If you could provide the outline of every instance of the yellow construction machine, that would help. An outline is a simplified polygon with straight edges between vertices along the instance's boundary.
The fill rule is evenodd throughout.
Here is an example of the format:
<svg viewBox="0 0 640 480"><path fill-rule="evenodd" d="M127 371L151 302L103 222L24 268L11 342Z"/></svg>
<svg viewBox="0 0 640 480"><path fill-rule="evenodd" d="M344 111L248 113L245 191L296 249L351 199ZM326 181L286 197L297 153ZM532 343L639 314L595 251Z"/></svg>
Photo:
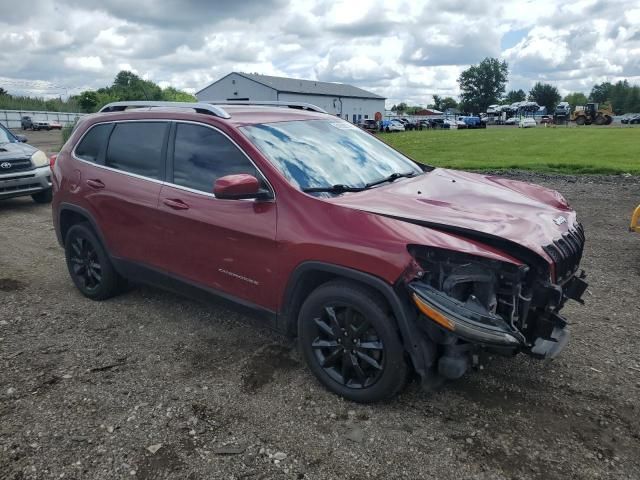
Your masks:
<svg viewBox="0 0 640 480"><path fill-rule="evenodd" d="M599 109L598 103L588 103L583 106L577 106L571 116L571 120L576 122L577 125L589 125L593 124L598 125L608 125L612 123L614 114L611 105L607 104L603 104Z"/></svg>
<svg viewBox="0 0 640 480"><path fill-rule="evenodd" d="M631 221L629 229L632 232L636 232L640 233L640 204L634 211L631 218Z"/></svg>

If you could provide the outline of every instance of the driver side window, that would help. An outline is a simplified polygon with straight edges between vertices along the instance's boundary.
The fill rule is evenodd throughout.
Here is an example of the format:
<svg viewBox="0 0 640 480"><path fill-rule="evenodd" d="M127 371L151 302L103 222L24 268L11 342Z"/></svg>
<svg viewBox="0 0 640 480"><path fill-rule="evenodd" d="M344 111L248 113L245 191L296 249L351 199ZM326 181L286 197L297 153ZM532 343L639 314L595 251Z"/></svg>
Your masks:
<svg viewBox="0 0 640 480"><path fill-rule="evenodd" d="M208 193L212 193L214 183L219 178L227 175L240 174L250 174L261 180L261 176L245 154L241 151L223 134L211 128L192 124L178 123L176 127L175 144L173 159L173 183L182 186Z"/></svg>

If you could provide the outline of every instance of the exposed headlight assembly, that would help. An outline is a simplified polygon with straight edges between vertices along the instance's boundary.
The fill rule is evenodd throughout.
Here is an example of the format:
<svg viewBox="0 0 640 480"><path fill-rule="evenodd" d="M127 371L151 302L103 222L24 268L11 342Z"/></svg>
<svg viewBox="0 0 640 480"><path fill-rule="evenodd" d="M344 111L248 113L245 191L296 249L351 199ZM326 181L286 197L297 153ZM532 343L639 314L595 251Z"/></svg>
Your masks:
<svg viewBox="0 0 640 480"><path fill-rule="evenodd" d="M32 161L35 167L40 167L49 166L49 161L46 155L43 151L39 150L38 151L34 153L31 157L31 161Z"/></svg>
<svg viewBox="0 0 640 480"><path fill-rule="evenodd" d="M529 267L516 265L452 251L422 247L411 247L410 251L423 270L421 277L409 283L413 300L419 311L442 327L470 341L486 344L513 346L522 345L525 341L524 336L520 331L526 321L527 301L531 299L523 291L523 284Z"/></svg>

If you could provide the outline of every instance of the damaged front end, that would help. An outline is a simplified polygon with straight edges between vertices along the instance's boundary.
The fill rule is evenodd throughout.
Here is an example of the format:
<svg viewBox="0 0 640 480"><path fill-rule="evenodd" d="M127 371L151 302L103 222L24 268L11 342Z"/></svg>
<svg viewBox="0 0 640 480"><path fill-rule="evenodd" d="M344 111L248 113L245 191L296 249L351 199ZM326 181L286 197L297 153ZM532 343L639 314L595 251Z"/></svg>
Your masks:
<svg viewBox="0 0 640 480"><path fill-rule="evenodd" d="M559 240L544 249L554 263L550 264L540 257L527 256L515 263L448 250L412 245L409 250L416 262L415 271L405 280L411 299L419 313L418 328L435 350L430 356L440 376L451 379L461 377L471 364L477 363L483 351L510 355L523 351L538 358L555 358L568 342L567 323L558 312L569 298L580 302L587 285L584 281L584 273L577 274L584 243L582 227L578 225Z"/></svg>

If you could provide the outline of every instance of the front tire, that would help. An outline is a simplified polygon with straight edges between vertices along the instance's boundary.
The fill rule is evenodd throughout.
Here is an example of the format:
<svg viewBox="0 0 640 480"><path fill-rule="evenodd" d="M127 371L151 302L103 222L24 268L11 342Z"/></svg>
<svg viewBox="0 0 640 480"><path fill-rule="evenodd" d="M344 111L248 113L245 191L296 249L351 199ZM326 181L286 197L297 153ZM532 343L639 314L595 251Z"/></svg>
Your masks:
<svg viewBox="0 0 640 480"><path fill-rule="evenodd" d="M52 190L53 189L49 188L47 189L39 192L31 195L31 196L34 201L35 202L39 204L46 204L51 203L52 199Z"/></svg>
<svg viewBox="0 0 640 480"><path fill-rule="evenodd" d="M391 317L385 304L378 293L358 284L346 281L333 281L320 286L311 293L302 306L299 316L299 340L302 353L309 367L321 383L331 391L355 402L370 403L393 397L406 385L409 371L404 354L404 348L398 333L395 320Z"/></svg>
<svg viewBox="0 0 640 480"><path fill-rule="evenodd" d="M90 227L88 223L81 223L70 227L65 239L65 255L69 273L75 285L84 296L93 300L105 300L120 292L120 277L114 269L104 248Z"/></svg>

